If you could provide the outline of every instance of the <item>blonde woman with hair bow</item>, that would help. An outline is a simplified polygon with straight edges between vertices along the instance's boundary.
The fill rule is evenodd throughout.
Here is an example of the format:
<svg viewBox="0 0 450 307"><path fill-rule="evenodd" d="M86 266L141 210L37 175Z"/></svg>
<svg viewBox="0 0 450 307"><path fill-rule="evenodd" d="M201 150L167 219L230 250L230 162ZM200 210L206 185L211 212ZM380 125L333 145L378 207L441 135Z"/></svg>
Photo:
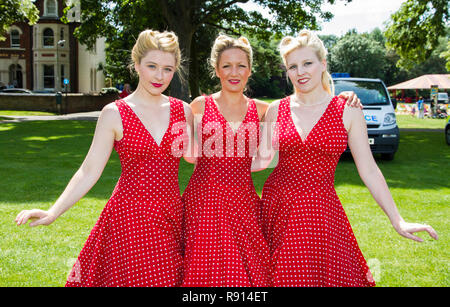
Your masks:
<svg viewBox="0 0 450 307"><path fill-rule="evenodd" d="M244 91L251 73L252 61L252 49L247 39L243 37L237 39L224 35L219 35L212 48L210 62L214 75L220 79L221 90L209 96L197 97L191 104L192 111L198 123L198 157L194 172L182 197L185 205L185 266L183 286L211 286L215 287L254 286L268 286L267 268L269 252L257 219L257 212L259 208L259 197L255 191L251 176L252 151L256 151L259 119L265 112L265 104L246 97Z"/></svg>
<svg viewBox="0 0 450 307"><path fill-rule="evenodd" d="M297 37L285 37L280 43L280 52L295 91L292 95L270 104L265 118L269 126L275 125L275 130L267 129L264 135L266 146L261 145L257 164L263 170L278 151L279 155L278 164L264 185L262 197L262 228L270 249L270 273L272 286L355 286L360 287L375 286L375 282L355 238L350 224L334 188L334 175L338 161L348 144L361 178L390 220L395 230L402 236L417 241L423 241L414 232L426 231L436 240L438 234L428 225L406 223L400 215L383 176L375 162L368 143L366 123L361 109L346 107L346 102L334 95L333 82L327 70L326 51L322 41L312 31L302 30Z"/></svg>
<svg viewBox="0 0 450 307"><path fill-rule="evenodd" d="M252 72L253 54L249 41L246 37L234 38L222 34L217 37L211 51L210 63L213 75L220 80L221 91L208 96L197 97L191 104L192 111L198 123L198 159L195 170L183 195L185 206L185 261L184 286L269 286L269 250L262 234L260 223L260 200L255 190L251 175L252 160L257 151L260 133L260 121L266 112L268 104L245 96L244 92ZM350 102L358 104L358 100L355 95L347 94Z"/></svg>
<svg viewBox="0 0 450 307"><path fill-rule="evenodd" d="M139 77L138 87L131 95L107 105L101 112L91 147L83 163L54 205L47 211L34 209L22 211L16 218L17 225L26 224L28 220L34 220L29 226L49 225L70 208L86 194L98 180L114 148L119 156L122 168L122 173L111 197L102 212L79 255L67 280L66 287L145 287L152 286L165 287L180 286L182 281L183 265L182 232L183 209L178 181L178 166L182 155L190 162L194 161L189 153L189 127L193 119L189 105L177 99L163 95L180 66L181 56L177 37L174 33L147 30L141 32L132 51L132 60Z"/></svg>

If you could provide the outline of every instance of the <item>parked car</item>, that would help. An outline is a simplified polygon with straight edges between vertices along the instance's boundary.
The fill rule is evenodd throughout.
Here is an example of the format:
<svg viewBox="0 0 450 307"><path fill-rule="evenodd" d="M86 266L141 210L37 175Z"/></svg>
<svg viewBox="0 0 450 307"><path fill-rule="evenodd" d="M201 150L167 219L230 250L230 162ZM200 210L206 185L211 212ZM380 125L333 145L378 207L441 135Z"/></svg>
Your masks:
<svg viewBox="0 0 450 307"><path fill-rule="evenodd" d="M368 131L368 141L370 145L372 153L381 154L382 158L386 160L393 160L395 154L398 149L399 143L399 130L396 119L395 110L396 101L391 100L386 87L383 81L379 79L353 78L346 77L333 77L335 88L335 92L338 93L345 91L352 91L356 93L364 107L363 111L367 125Z"/></svg>
<svg viewBox="0 0 450 307"><path fill-rule="evenodd" d="M445 127L445 136L447 144L448 145L450 145L450 117Z"/></svg>
<svg viewBox="0 0 450 307"><path fill-rule="evenodd" d="M27 89L19 88L5 88L7 89L3 89L0 93L18 93L29 94L33 94L33 92Z"/></svg>
<svg viewBox="0 0 450 307"><path fill-rule="evenodd" d="M438 92L438 103L444 104L448 104L449 102L449 100L448 93L444 92L440 92L439 94Z"/></svg>
<svg viewBox="0 0 450 307"><path fill-rule="evenodd" d="M38 94L54 94L56 93L55 90L51 89L47 90L41 90L33 91L33 93Z"/></svg>

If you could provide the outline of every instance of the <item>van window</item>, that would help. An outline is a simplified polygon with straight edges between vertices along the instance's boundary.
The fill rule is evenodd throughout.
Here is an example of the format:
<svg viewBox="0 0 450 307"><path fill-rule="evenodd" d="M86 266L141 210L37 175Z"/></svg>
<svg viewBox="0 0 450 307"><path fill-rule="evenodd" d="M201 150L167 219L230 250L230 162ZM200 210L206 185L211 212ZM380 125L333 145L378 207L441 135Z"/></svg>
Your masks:
<svg viewBox="0 0 450 307"><path fill-rule="evenodd" d="M388 98L384 87L382 83L378 82L364 81L347 80L343 80L335 79L334 81L335 89L335 93L339 93L345 91L351 91L355 92L358 97L363 105L389 105L390 103Z"/></svg>

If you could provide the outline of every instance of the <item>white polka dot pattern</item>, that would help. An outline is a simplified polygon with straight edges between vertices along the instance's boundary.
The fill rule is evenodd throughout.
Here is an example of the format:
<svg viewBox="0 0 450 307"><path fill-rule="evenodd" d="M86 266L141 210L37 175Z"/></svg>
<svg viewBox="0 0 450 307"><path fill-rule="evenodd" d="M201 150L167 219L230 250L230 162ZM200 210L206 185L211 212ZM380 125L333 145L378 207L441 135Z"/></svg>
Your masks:
<svg viewBox="0 0 450 307"><path fill-rule="evenodd" d="M260 200L255 190L251 176L252 148L251 143L254 139L258 143L259 131L259 120L254 100L249 100L247 113L243 122L234 135L225 119L220 113L211 96L206 98L205 109L201 124L202 146L202 156L198 158L197 166L183 195L185 206L185 268L183 286L235 287L240 286L268 286L268 267L269 251L261 230L257 215L260 210ZM239 139L245 140L245 146L239 146ZM234 145L230 147L228 142L234 138ZM216 142L211 142L211 138L216 134ZM245 129L253 126L257 129ZM219 142L223 136L223 143ZM225 145L221 149L220 144Z"/></svg>
<svg viewBox="0 0 450 307"><path fill-rule="evenodd" d="M375 284L366 262L360 250L350 224L334 188L334 174L341 154L345 151L347 144L347 133L342 120L345 102L337 97L333 98L323 115L304 142L300 137L291 117L290 104L290 96L280 102L277 121L279 129L279 133L276 145L279 149L279 163L267 180L263 188L262 201L263 205L262 214L263 231L269 245L271 256L270 270L272 286L374 286Z"/></svg>
<svg viewBox="0 0 450 307"><path fill-rule="evenodd" d="M85 244L65 285L71 287L90 286L113 287L180 286L182 279L183 260L182 243L182 229L183 207L179 190L178 177L179 157L175 157L172 153L171 145L178 136L187 137L183 130L173 133L172 128L175 124L185 123L183 102L170 97L170 119L169 126L159 146L134 112L123 100L115 101L122 119L123 131L123 138L113 144L119 155L122 168L122 173L109 201L106 205Z"/></svg>

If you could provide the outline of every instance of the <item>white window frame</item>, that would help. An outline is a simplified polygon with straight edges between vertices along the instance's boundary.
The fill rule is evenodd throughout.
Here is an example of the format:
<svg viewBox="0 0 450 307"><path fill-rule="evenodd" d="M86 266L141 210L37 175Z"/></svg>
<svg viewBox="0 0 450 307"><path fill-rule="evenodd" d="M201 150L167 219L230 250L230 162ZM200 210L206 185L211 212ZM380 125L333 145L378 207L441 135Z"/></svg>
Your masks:
<svg viewBox="0 0 450 307"><path fill-rule="evenodd" d="M54 48L55 46L55 33L54 29L50 28L51 27L47 27L43 29L42 34L42 44L43 48ZM51 45L45 45L45 41L46 35L45 37L44 33L47 29L51 30L53 34L53 44Z"/></svg>
<svg viewBox="0 0 450 307"><path fill-rule="evenodd" d="M52 90L56 88L56 80L55 69L55 65L51 64L43 64L42 69L42 74L43 86L44 90ZM47 75L45 75L45 66L53 66L53 76ZM45 81L46 77L49 78L53 78L53 87L49 87L51 88L45 86Z"/></svg>
<svg viewBox="0 0 450 307"><path fill-rule="evenodd" d="M20 38L21 34L19 30L15 29L12 29L10 32L10 36L11 48L20 48ZM19 43L18 44L14 44L13 41L13 32L17 32L17 38L19 41Z"/></svg>
<svg viewBox="0 0 450 307"><path fill-rule="evenodd" d="M49 16L58 17L58 1L56 0L45 0L44 3L44 16ZM49 1L52 1L54 3L55 7L55 11L53 12L49 12L48 9L48 5Z"/></svg>

